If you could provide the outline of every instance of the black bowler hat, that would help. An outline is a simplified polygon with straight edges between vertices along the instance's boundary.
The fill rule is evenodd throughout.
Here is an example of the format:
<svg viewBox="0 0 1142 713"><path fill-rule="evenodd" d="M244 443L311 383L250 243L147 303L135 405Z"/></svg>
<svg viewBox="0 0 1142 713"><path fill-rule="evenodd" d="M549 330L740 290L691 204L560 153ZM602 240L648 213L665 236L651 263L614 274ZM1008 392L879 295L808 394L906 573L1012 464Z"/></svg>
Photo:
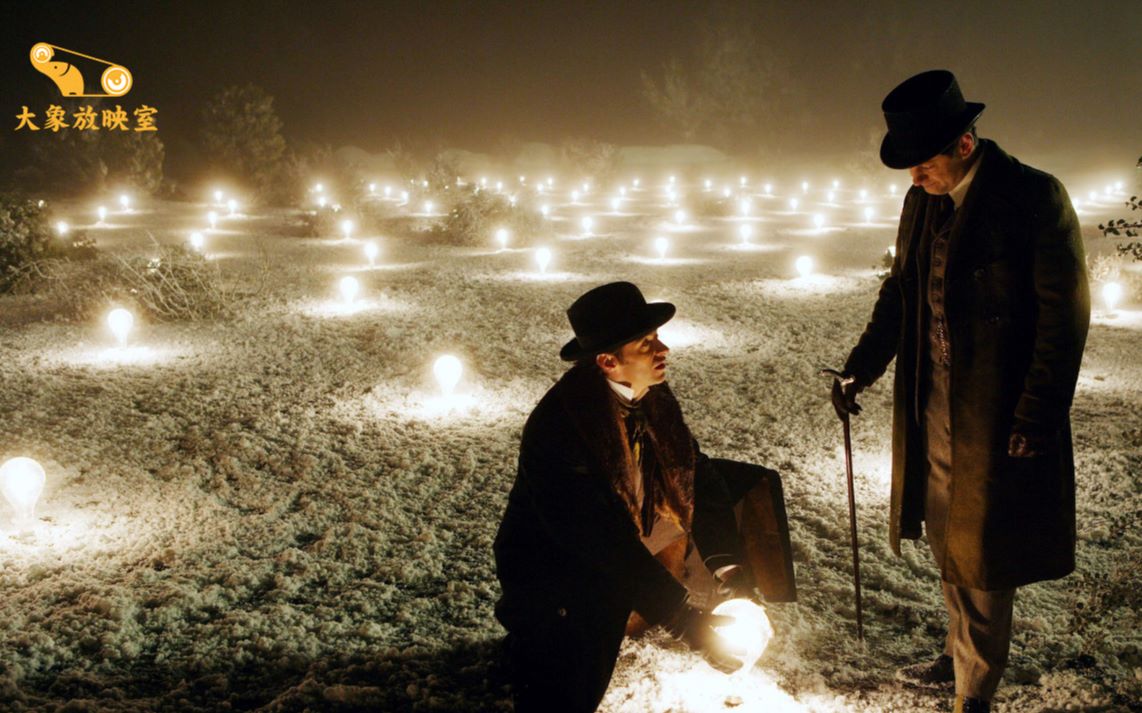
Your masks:
<svg viewBox="0 0 1142 713"><path fill-rule="evenodd" d="M899 169L912 167L935 156L945 149L974 124L985 108L985 104L965 101L953 73L946 70L931 70L916 75L906 80L889 93L881 105L889 129L881 144L880 157L883 163L890 168Z"/></svg>
<svg viewBox="0 0 1142 713"><path fill-rule="evenodd" d="M579 297L566 312L576 337L561 348L560 357L566 361L575 361L579 359L614 350L626 343L647 335L672 318L677 310L671 303L647 303L641 292L634 284L627 282L614 282L594 288Z"/></svg>

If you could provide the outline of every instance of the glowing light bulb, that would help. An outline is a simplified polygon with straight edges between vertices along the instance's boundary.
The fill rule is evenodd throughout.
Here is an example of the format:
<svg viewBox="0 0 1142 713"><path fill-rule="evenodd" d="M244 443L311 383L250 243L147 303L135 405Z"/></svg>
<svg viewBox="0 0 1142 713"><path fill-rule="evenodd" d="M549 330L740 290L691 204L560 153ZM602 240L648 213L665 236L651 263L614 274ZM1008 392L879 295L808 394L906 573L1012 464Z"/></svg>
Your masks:
<svg viewBox="0 0 1142 713"><path fill-rule="evenodd" d="M21 456L7 460L0 467L0 489L14 512L14 523L18 529L25 529L34 524L34 510L42 493L46 477L43 467L36 461L30 458Z"/></svg>
<svg viewBox="0 0 1142 713"><path fill-rule="evenodd" d="M747 599L730 599L720 604L712 610L714 615L732 617L732 623L716 627L719 636L727 643L728 647L741 652L738 656L743 671L750 671L764 652L773 636L773 630L766 613L763 607Z"/></svg>
<svg viewBox="0 0 1142 713"><path fill-rule="evenodd" d="M751 212L751 202L747 199L742 199L739 203L739 211L742 216L749 216Z"/></svg>
<svg viewBox="0 0 1142 713"><path fill-rule="evenodd" d="M680 209L674 212L674 222L679 225L684 225L687 219L687 215L685 211Z"/></svg>
<svg viewBox="0 0 1142 713"><path fill-rule="evenodd" d="M541 247L536 250L534 255L536 263L541 273L545 273L552 259L552 253L550 249L545 247Z"/></svg>
<svg viewBox="0 0 1142 713"><path fill-rule="evenodd" d="M359 281L354 277L350 276L342 277L339 283L339 291L343 300L348 304L352 304L359 292L360 288Z"/></svg>
<svg viewBox="0 0 1142 713"><path fill-rule="evenodd" d="M620 196L625 197L626 197L627 191L627 190L626 186L620 186L619 189Z"/></svg>
<svg viewBox="0 0 1142 713"><path fill-rule="evenodd" d="M899 187L895 184L890 184L889 189L890 194L894 196L896 195L898 188Z"/></svg>
<svg viewBox="0 0 1142 713"><path fill-rule="evenodd" d="M811 257L807 256L799 256L795 262L795 268L800 277L806 277L813 273L814 267L814 263Z"/></svg>
<svg viewBox="0 0 1142 713"><path fill-rule="evenodd" d="M1123 190L1124 184L1122 181L1118 181L1114 184L1114 188L1116 192L1120 192Z"/></svg>
<svg viewBox="0 0 1142 713"><path fill-rule="evenodd" d="M637 188L641 187L640 186L641 179L639 178L635 178L632 183L633 187L637 189Z"/></svg>
<svg viewBox="0 0 1142 713"><path fill-rule="evenodd" d="M223 192L217 189L212 192L215 204L221 204L223 200Z"/></svg>
<svg viewBox="0 0 1142 713"><path fill-rule="evenodd" d="M65 236L69 230L69 226L67 222L61 220L56 223L56 228L57 234L61 237Z"/></svg>
<svg viewBox="0 0 1142 713"><path fill-rule="evenodd" d="M374 183L369 183L368 185L368 189L370 194L375 194L376 190L376 184Z"/></svg>
<svg viewBox="0 0 1142 713"><path fill-rule="evenodd" d="M201 232L194 231L190 234L189 241L192 248L197 251L202 251L204 247L204 238Z"/></svg>
<svg viewBox="0 0 1142 713"><path fill-rule="evenodd" d="M887 248L887 253L894 258L896 257L896 249L895 245L889 245Z"/></svg>
<svg viewBox="0 0 1142 713"><path fill-rule="evenodd" d="M865 207L863 213L864 219L866 223L870 223L874 215L874 209L871 207Z"/></svg>
<svg viewBox="0 0 1142 713"><path fill-rule="evenodd" d="M578 190L573 190L571 193L571 202L574 203L578 202L579 198L579 194L580 195Z"/></svg>
<svg viewBox="0 0 1142 713"><path fill-rule="evenodd" d="M771 196L773 191L773 187L771 183L766 183L764 186L764 191L767 196Z"/></svg>
<svg viewBox="0 0 1142 713"><path fill-rule="evenodd" d="M814 225L817 230L821 230L824 226L826 220L824 214L814 214L812 220Z"/></svg>
<svg viewBox="0 0 1142 713"><path fill-rule="evenodd" d="M505 228L499 228L495 234L496 239L500 246L500 249L506 249L510 232Z"/></svg>
<svg viewBox="0 0 1142 713"><path fill-rule="evenodd" d="M424 212L427 214L432 214L434 207L433 201L426 201L424 204Z"/></svg>
<svg viewBox="0 0 1142 713"><path fill-rule="evenodd" d="M503 184L502 181L497 181L495 185L495 188L497 192L502 192L503 188Z"/></svg>
<svg viewBox="0 0 1142 713"><path fill-rule="evenodd" d="M323 195L318 198L317 202L319 207L323 208L327 205L327 201L326 197Z"/></svg>
<svg viewBox="0 0 1142 713"><path fill-rule="evenodd" d="M797 198L791 198L789 202L790 210L795 212L798 208L799 202Z"/></svg>
<svg viewBox="0 0 1142 713"><path fill-rule="evenodd" d="M621 204L621 199L617 197L611 198L611 206L612 212L618 212Z"/></svg>
<svg viewBox="0 0 1142 713"><path fill-rule="evenodd" d="M548 218L550 214L550 206L546 204L543 204L540 209L541 213L544 218Z"/></svg>
<svg viewBox="0 0 1142 713"><path fill-rule="evenodd" d="M447 354L437 358L433 366L433 373L444 395L448 396L453 393L460 380L463 370L462 362L455 356Z"/></svg>
<svg viewBox="0 0 1142 713"><path fill-rule="evenodd" d="M753 232L752 226L744 224L738 227L738 231L742 244L748 244Z"/></svg>
<svg viewBox="0 0 1142 713"><path fill-rule="evenodd" d="M1123 289L1121 284L1117 282L1110 282L1103 285L1101 292L1103 299L1109 311L1113 312L1123 295Z"/></svg>
<svg viewBox="0 0 1142 713"><path fill-rule="evenodd" d="M107 324L116 338L120 346L124 346L134 323L134 318L131 312L123 308L117 308L110 311L107 317Z"/></svg>
<svg viewBox="0 0 1142 713"><path fill-rule="evenodd" d="M704 179L704 190L708 191L711 190L712 186L712 180L708 179Z"/></svg>
<svg viewBox="0 0 1142 713"><path fill-rule="evenodd" d="M207 213L207 218L210 225L211 229L215 229L217 224L218 219L218 215L215 211L211 211Z"/></svg>
<svg viewBox="0 0 1142 713"><path fill-rule="evenodd" d="M732 194L732 193L731 189L727 186L723 188L722 193L723 198L729 198Z"/></svg>
<svg viewBox="0 0 1142 713"><path fill-rule="evenodd" d="M105 220L107 214L107 210L104 206L100 206L97 208L98 220L99 223L103 223Z"/></svg>
<svg viewBox="0 0 1142 713"><path fill-rule="evenodd" d="M341 229L344 236L344 239L348 240L350 237L354 227L353 221L346 219L341 222Z"/></svg>
<svg viewBox="0 0 1142 713"><path fill-rule="evenodd" d="M840 186L840 182L837 178L832 181L832 187L837 190Z"/></svg>
<svg viewBox="0 0 1142 713"><path fill-rule="evenodd" d="M1097 200L1098 195L1097 192L1092 190L1088 193L1089 200L1093 202Z"/></svg>
<svg viewBox="0 0 1142 713"><path fill-rule="evenodd" d="M827 202L829 203L833 203L835 198L835 192L833 191L829 191L826 195Z"/></svg>
<svg viewBox="0 0 1142 713"><path fill-rule="evenodd" d="M859 201L864 202L867 198L868 193L867 189L861 189L859 192Z"/></svg>
<svg viewBox="0 0 1142 713"><path fill-rule="evenodd" d="M670 185L674 185L676 181L676 176L672 175L670 175L668 179L668 181Z"/></svg>
<svg viewBox="0 0 1142 713"><path fill-rule="evenodd" d="M373 266L379 253L379 246L374 242L370 241L365 243L363 246L363 250L367 260L368 260L370 266Z"/></svg>
<svg viewBox="0 0 1142 713"><path fill-rule="evenodd" d="M125 210L130 210L130 197L126 194L121 194L119 198L119 202L121 206Z"/></svg>
<svg viewBox="0 0 1142 713"><path fill-rule="evenodd" d="M383 193L386 198L390 197L392 191L392 187L390 185L386 185L383 190Z"/></svg>
<svg viewBox="0 0 1142 713"><path fill-rule="evenodd" d="M229 199L227 203L228 210L230 215L232 216L236 214L237 206L237 201L234 199Z"/></svg>
<svg viewBox="0 0 1142 713"><path fill-rule="evenodd" d="M665 259L665 257L669 247L669 241L664 237L657 237L654 242L660 260Z"/></svg>
<svg viewBox="0 0 1142 713"><path fill-rule="evenodd" d="M581 223L581 227L584 235L591 235L594 224L593 220L590 216L582 217Z"/></svg>
<svg viewBox="0 0 1142 713"><path fill-rule="evenodd" d="M400 195L401 197L401 201L406 204L408 203L410 196L409 192L407 190L403 190Z"/></svg>
<svg viewBox="0 0 1142 713"><path fill-rule="evenodd" d="M744 187L747 185L748 181L747 177L743 175L744 176L740 176L739 181L739 185L740 187Z"/></svg>
<svg viewBox="0 0 1142 713"><path fill-rule="evenodd" d="M315 184L314 189L316 192L321 193L324 191L324 187L322 183L321 184L320 182Z"/></svg>
<svg viewBox="0 0 1142 713"><path fill-rule="evenodd" d="M553 186L553 181L554 181L553 177L547 177L546 179L546 183L549 188Z"/></svg>
<svg viewBox="0 0 1142 713"><path fill-rule="evenodd" d="M803 193L807 193L809 189L809 185L810 185L808 181L803 181L801 185Z"/></svg>

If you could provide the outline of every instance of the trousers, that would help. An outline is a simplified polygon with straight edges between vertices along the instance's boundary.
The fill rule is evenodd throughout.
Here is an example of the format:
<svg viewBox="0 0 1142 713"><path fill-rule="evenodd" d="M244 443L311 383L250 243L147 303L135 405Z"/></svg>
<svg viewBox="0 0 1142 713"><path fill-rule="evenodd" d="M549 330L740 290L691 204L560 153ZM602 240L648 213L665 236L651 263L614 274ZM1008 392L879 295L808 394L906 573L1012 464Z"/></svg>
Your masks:
<svg viewBox="0 0 1142 713"><path fill-rule="evenodd" d="M944 652L954 661L956 694L990 701L997 689L1009 655L1015 589L987 591L963 587L942 580L943 595L949 622ZM951 425L949 391L949 369L936 361L929 361L925 377L924 442L927 464L925 503L925 530L933 556L942 572L946 549L946 530L953 483Z"/></svg>

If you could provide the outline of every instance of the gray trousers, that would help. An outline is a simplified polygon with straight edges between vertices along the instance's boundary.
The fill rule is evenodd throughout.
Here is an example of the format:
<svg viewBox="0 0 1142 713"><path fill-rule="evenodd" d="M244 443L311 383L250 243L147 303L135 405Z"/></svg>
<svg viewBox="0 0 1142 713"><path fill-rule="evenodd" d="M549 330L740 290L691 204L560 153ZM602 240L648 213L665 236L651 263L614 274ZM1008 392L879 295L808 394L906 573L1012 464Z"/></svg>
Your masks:
<svg viewBox="0 0 1142 713"><path fill-rule="evenodd" d="M1015 589L987 591L958 586L943 580L942 587L949 623L944 652L954 660L956 694L961 696L990 700L998 687L1008 657ZM949 395L949 371L940 364L930 362L925 381L924 434L928 469L925 503L925 529L929 544L938 566L943 569L946 541L945 536L952 485Z"/></svg>

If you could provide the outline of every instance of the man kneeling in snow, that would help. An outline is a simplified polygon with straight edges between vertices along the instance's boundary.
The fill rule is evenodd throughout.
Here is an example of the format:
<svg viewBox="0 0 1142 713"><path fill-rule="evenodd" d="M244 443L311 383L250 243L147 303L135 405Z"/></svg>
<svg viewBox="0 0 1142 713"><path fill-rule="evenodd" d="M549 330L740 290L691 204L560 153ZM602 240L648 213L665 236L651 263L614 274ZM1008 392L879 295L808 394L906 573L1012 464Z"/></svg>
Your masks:
<svg viewBox="0 0 1142 713"><path fill-rule="evenodd" d="M694 606L679 578L690 535L725 595L749 597L754 594L752 580L745 570L727 485L699 450L684 421L678 402L665 382L667 346L658 339L657 329L675 314L674 304L647 303L635 284L620 282L600 286L579 297L567 312L576 337L562 348L561 359L576 362L538 403L523 431L517 477L494 545L497 570L503 592L495 613L508 632L506 646L517 711L595 711L607 688L633 610L651 625L661 624L723 671L737 667L722 649L713 626L729 621Z"/></svg>

